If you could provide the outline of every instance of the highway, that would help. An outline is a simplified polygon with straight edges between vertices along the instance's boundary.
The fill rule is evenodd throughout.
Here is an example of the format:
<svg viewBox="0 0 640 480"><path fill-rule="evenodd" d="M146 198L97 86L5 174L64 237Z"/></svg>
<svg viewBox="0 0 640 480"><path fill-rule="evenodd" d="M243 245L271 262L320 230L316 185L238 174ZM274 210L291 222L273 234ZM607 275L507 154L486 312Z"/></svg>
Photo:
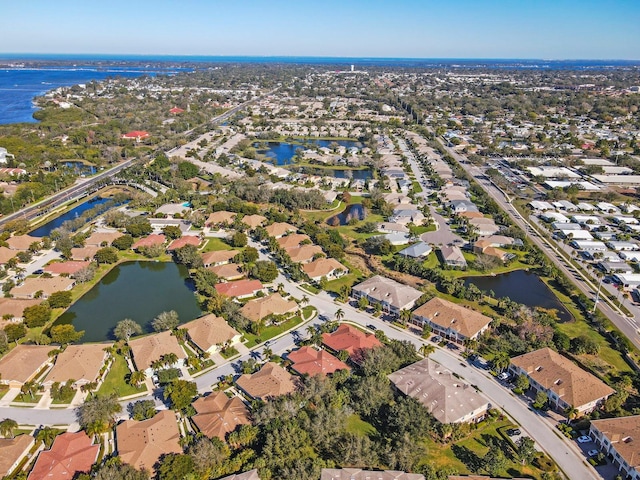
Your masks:
<svg viewBox="0 0 640 480"><path fill-rule="evenodd" d="M512 221L522 229L533 243L544 252L547 256L577 288L589 298L593 299L599 286L593 283L592 279L586 276L567 261L554 244L538 233L532 224L519 213L505 194L486 178L484 174L479 168L472 165L460 154L438 139L441 144L458 163L510 217ZM601 295L597 307L636 347L640 349L640 338L637 327L634 321L621 314L608 298Z"/></svg>

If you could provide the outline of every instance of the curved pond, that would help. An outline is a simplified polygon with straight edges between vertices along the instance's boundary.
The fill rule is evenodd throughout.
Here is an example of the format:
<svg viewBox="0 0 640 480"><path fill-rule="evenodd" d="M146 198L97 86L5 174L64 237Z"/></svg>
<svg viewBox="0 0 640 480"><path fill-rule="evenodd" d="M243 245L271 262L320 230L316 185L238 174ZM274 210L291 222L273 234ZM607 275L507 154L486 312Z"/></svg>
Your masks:
<svg viewBox="0 0 640 480"><path fill-rule="evenodd" d="M496 298L508 297L512 300L530 307L541 307L547 309L556 309L558 312L558 317L563 321L568 321L572 320L572 316L544 282L536 274L523 270L518 270L493 276L477 276L465 278L465 285L474 284L482 291L486 292L493 291Z"/></svg>
<svg viewBox="0 0 640 480"><path fill-rule="evenodd" d="M342 212L329 218L326 222L327 224L332 226L343 225L347 225L353 219L364 220L365 216L365 208L360 204L351 204L346 207Z"/></svg>
<svg viewBox="0 0 640 480"><path fill-rule="evenodd" d="M141 325L145 333L152 332L151 321L163 311L176 310L182 324L202 315L194 294L195 290L185 267L169 262L126 262L114 268L97 284L74 304L57 320L55 324L72 323L77 330L86 330L82 342L99 342L113 339L113 329L120 320L130 318Z"/></svg>
<svg viewBox="0 0 640 480"><path fill-rule="evenodd" d="M315 140L311 139L301 143L275 142L258 142L253 145L260 150L260 152L273 159L276 165L288 165L295 154L297 149L306 149L313 146L330 148L330 145L334 143L347 148L355 147L359 148L363 147L361 143L353 140Z"/></svg>
<svg viewBox="0 0 640 480"><path fill-rule="evenodd" d="M60 227L65 221L76 219L86 211L105 203L111 198L94 197L52 220L29 233L32 237L42 237L49 236L53 230Z"/></svg>

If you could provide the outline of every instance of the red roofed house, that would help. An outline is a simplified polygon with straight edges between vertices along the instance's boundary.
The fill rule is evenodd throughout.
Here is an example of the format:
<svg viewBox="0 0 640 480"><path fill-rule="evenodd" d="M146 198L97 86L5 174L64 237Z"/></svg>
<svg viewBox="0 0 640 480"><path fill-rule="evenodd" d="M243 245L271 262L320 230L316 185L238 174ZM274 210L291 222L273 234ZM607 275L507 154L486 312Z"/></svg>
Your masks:
<svg viewBox="0 0 640 480"><path fill-rule="evenodd" d="M33 469L27 478L30 480L41 480L45 479L58 480L71 480L80 472L89 472L98 455L99 449L99 445L93 445L91 438L83 431L75 433L64 433L56 437L50 450L42 451L39 455Z"/></svg>
<svg viewBox="0 0 640 480"><path fill-rule="evenodd" d="M67 261L65 262L58 262L52 263L44 267L44 271L52 274L53 275L59 275L66 274L72 277L78 272L88 267L92 263L88 261Z"/></svg>
<svg viewBox="0 0 640 480"><path fill-rule="evenodd" d="M125 134L120 138L125 139L132 139L137 141L135 142L140 142L141 140L142 139L147 138L150 136L149 132L143 131L132 131Z"/></svg>
<svg viewBox="0 0 640 480"><path fill-rule="evenodd" d="M263 291L264 287L259 280L242 280L234 282L220 283L215 285L215 289L219 294L234 298L246 298L254 296L260 291Z"/></svg>
<svg viewBox="0 0 640 480"><path fill-rule="evenodd" d="M180 114L184 112L184 111L185 110L175 106L169 110L170 113L175 115Z"/></svg>
<svg viewBox="0 0 640 480"><path fill-rule="evenodd" d="M161 234L152 234L148 236L137 241L132 245L132 250L136 250L142 247L148 247L154 245L160 244L164 244L166 240L165 235Z"/></svg>
<svg viewBox="0 0 640 480"><path fill-rule="evenodd" d="M288 354L287 359L293 362L291 368L299 374L313 376L318 374L323 375L331 374L338 370L348 370L349 368L346 364L324 350L317 350L310 346L305 346Z"/></svg>
<svg viewBox="0 0 640 480"><path fill-rule="evenodd" d="M224 442L226 434L233 431L240 425L251 424L249 411L243 402L239 397L234 397L230 398L223 392L213 392L206 396L199 398L192 404L197 413L191 418L202 434L210 438L217 437Z"/></svg>
<svg viewBox="0 0 640 480"><path fill-rule="evenodd" d="M201 241L198 236L190 235L186 235L172 241L170 245L168 246L167 250L172 251L183 247L187 245L192 245L199 248Z"/></svg>
<svg viewBox="0 0 640 480"><path fill-rule="evenodd" d="M322 343L333 351L338 352L342 350L346 350L353 361L359 361L364 350L383 346L374 334L367 334L348 324L341 324L335 332L322 334Z"/></svg>

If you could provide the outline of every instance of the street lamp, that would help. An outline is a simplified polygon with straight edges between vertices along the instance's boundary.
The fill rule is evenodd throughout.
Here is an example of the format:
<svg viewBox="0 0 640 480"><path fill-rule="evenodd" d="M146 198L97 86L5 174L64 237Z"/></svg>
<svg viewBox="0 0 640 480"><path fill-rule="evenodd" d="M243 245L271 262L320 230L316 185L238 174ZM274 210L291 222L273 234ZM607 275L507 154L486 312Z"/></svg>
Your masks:
<svg viewBox="0 0 640 480"><path fill-rule="evenodd" d="M599 297L602 283L603 281L603 277L601 277L600 280L594 303L594 305L592 313L596 313L595 312L597 308L597 305L599 301Z"/></svg>

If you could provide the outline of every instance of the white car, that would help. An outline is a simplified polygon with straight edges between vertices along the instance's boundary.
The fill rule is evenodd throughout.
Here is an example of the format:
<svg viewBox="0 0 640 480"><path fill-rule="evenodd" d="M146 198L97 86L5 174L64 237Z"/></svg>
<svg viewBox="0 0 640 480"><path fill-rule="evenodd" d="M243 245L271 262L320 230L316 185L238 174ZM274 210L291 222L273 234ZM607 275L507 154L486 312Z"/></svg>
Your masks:
<svg viewBox="0 0 640 480"><path fill-rule="evenodd" d="M587 452L587 454L588 457L593 457L598 455L599 453L599 451L595 449L593 449Z"/></svg>
<svg viewBox="0 0 640 480"><path fill-rule="evenodd" d="M591 437L584 435L579 437L578 436L577 441L580 443L588 443L592 441Z"/></svg>

